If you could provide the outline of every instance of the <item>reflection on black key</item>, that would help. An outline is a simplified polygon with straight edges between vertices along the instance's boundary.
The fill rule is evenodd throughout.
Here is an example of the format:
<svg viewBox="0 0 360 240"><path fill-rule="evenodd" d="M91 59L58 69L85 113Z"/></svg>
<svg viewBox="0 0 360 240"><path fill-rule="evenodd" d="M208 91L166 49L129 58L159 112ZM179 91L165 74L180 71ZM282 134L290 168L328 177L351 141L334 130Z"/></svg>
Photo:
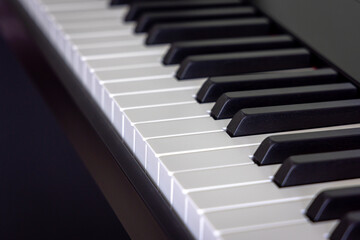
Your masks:
<svg viewBox="0 0 360 240"><path fill-rule="evenodd" d="M186 1L182 0L183 1L170 1L148 2L138 2L131 4L131 7L125 19L126 21L130 21L135 20L142 14L147 12L164 11L179 10L192 9L211 8L228 7L237 6L241 5L243 1L241 0L205 0L207 1L201 0L191 0Z"/></svg>
<svg viewBox="0 0 360 240"><path fill-rule="evenodd" d="M351 179L360 177L360 150L350 150L346 151L330 152L292 156L285 160L285 161L275 175L273 180L279 187L283 187L308 184L326 182L340 180Z"/></svg>
<svg viewBox="0 0 360 240"><path fill-rule="evenodd" d="M257 37L235 38L224 39L210 40L205 40L185 42L177 42L173 43L163 60L164 65L177 64L184 60L187 56L196 55L218 53L229 53L245 51L261 50L274 49L278 49L294 47L295 45L293 38L287 35L282 35L278 36L265 36Z"/></svg>
<svg viewBox="0 0 360 240"><path fill-rule="evenodd" d="M311 86L307 86L287 88L281 88L260 90L229 92L222 95L217 101L211 111L211 116L215 119L220 119L231 118L235 113L244 108L280 105L314 102L348 99L356 98L357 94L357 89L352 83L340 83L336 84L332 84Z"/></svg>
<svg viewBox="0 0 360 240"><path fill-rule="evenodd" d="M356 211L358 212L353 212L349 213L342 219L340 223L333 232L330 237L331 240L359 240L360 238L360 211Z"/></svg>
<svg viewBox="0 0 360 240"><path fill-rule="evenodd" d="M306 214L311 221L316 222L322 221L339 219L343 217L347 213L351 211L355 211L360 210L360 187L349 187L351 188L346 188L329 190L321 192L314 200L310 205L307 210Z"/></svg>
<svg viewBox="0 0 360 240"><path fill-rule="evenodd" d="M327 131L292 134L271 136L266 138L260 145L254 154L253 159L254 162L259 165L264 165L282 163L287 158L294 155L314 153L334 151L338 151L356 149L360 149L360 128L353 128L349 129Z"/></svg>
<svg viewBox="0 0 360 240"><path fill-rule="evenodd" d="M227 127L228 134L233 137L257 134L276 132L314 128L340 125L356 123L360 123L360 102L359 98L354 100L348 100L325 102L289 105L269 107L251 108L243 109L234 115L234 116Z"/></svg>
<svg viewBox="0 0 360 240"><path fill-rule="evenodd" d="M305 49L285 49L283 50L272 50L222 54L191 56L185 59L180 66L179 70L177 71L176 76L179 80L204 77L219 76L240 74L256 72L278 70L309 67L310 63L310 53Z"/></svg>
<svg viewBox="0 0 360 240"><path fill-rule="evenodd" d="M136 27L134 31L138 33L147 31L155 24L163 23L182 22L187 22L203 20L229 19L234 18L240 18L251 17L255 15L255 9L251 7L233 7L231 8L221 8L209 9L187 10L180 11L162 12L152 12L143 14L139 19Z"/></svg>
<svg viewBox="0 0 360 240"><path fill-rule="evenodd" d="M265 18L253 18L247 19L214 20L180 23L158 24L154 25L151 29L146 40L146 44L151 44L172 43L178 41L209 39L219 38L236 37L249 36L264 35L269 32L269 20Z"/></svg>
<svg viewBox="0 0 360 240"><path fill-rule="evenodd" d="M283 71L244 75L221 77L213 77L208 79L201 87L196 96L197 102L204 103L216 101L223 93L231 91L241 91L248 90L265 89L271 86L272 88L298 86L332 83L337 82L337 73L333 70L329 68L323 68L325 69L298 71Z"/></svg>

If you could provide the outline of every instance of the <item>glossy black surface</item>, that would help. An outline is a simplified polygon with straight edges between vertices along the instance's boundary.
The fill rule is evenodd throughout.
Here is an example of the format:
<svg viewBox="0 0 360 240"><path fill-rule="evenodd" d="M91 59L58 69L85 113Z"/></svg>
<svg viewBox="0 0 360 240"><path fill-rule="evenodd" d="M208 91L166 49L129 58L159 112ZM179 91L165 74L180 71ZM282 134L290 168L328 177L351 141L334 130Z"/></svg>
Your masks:
<svg viewBox="0 0 360 240"><path fill-rule="evenodd" d="M180 1L161 1L157 2L149 1L137 1L131 2L131 7L125 18L126 21L130 21L137 20L143 13L150 12L164 12L176 10L196 9L209 8L230 7L237 6L241 5L243 1L241 0L205 0L207 1L201 0L188 0L186 1L182 0Z"/></svg>
<svg viewBox="0 0 360 240"><path fill-rule="evenodd" d="M360 122L360 99L353 100L347 100L324 102L288 105L265 107L243 109L237 113L236 113L227 127L228 134L233 137L251 135L255 134L268 133L314 128L350 124Z"/></svg>
<svg viewBox="0 0 360 240"><path fill-rule="evenodd" d="M147 31L155 24L163 23L180 22L189 22L203 20L229 19L234 18L242 18L251 17L255 15L255 9L251 7L241 7L223 8L206 9L190 10L177 11L165 12L151 12L143 14L141 16L137 22L137 25L134 31L138 33Z"/></svg>
<svg viewBox="0 0 360 240"><path fill-rule="evenodd" d="M272 88L298 86L322 84L340 82L335 71L328 68L316 70L312 69L305 71L290 71L273 72L256 74L240 75L220 77L211 77L202 85L196 96L197 101L201 103L214 102L224 93L232 91L239 91L263 89Z"/></svg>
<svg viewBox="0 0 360 240"><path fill-rule="evenodd" d="M287 35L281 35L279 36L265 36L258 37L218 39L212 40L195 41L181 42L176 42L171 45L171 47L164 57L163 62L166 65L181 63L186 57L193 55L197 55L217 53L228 53L244 51L260 50L273 49L278 49L294 47L295 43L291 37Z"/></svg>
<svg viewBox="0 0 360 240"><path fill-rule="evenodd" d="M150 30L145 43L149 45L154 44L173 43L178 41L201 40L222 38L235 37L255 36L264 35L268 33L270 29L269 20L265 18L249 18L239 19L235 18L235 19L218 20L200 21L181 23L171 23L155 24Z"/></svg>
<svg viewBox="0 0 360 240"><path fill-rule="evenodd" d="M310 67L310 53L305 49L300 48L298 49L293 49L271 50L247 52L216 54L192 56L185 59L181 64L175 76L180 80L196 78L218 76L222 76L270 71Z"/></svg>
<svg viewBox="0 0 360 240"><path fill-rule="evenodd" d="M360 150L353 150L334 152L328 152L311 154L292 156L285 160L285 161L274 176L273 180L278 186L283 187L302 185L316 183L320 183L341 180L360 178Z"/></svg>
<svg viewBox="0 0 360 240"><path fill-rule="evenodd" d="M254 154L253 159L254 162L259 165L264 165L282 163L287 158L293 155L306 154L320 152L337 151L355 149L360 148L360 128L351 128L349 129L305 133L271 136L265 139L259 146Z"/></svg>
<svg viewBox="0 0 360 240"><path fill-rule="evenodd" d="M231 118L235 113L244 108L270 106L291 104L304 103L338 100L356 98L357 96L357 89L352 83L340 83L336 84L329 84L310 86L306 86L286 88L273 88L262 90L243 91L233 92L228 92L222 95L216 102L214 106L211 110L211 116L215 119L220 119Z"/></svg>
<svg viewBox="0 0 360 240"><path fill-rule="evenodd" d="M355 211L357 212L351 212L346 215L341 221L340 223L333 232L330 237L330 240L356 240L360 239L360 211Z"/></svg>
<svg viewBox="0 0 360 240"><path fill-rule="evenodd" d="M347 213L351 211L355 211L360 210L360 187L352 187L348 188L343 188L328 190L326 190L317 195L313 201L308 208L306 214L310 220L314 222L330 220L339 219L343 217Z"/></svg>

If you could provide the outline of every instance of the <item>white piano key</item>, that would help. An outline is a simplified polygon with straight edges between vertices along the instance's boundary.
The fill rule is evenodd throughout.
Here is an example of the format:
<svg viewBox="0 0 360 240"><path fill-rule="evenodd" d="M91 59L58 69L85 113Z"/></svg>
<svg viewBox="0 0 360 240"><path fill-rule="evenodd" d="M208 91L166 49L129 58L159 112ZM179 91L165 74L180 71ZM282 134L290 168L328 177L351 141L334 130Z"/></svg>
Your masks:
<svg viewBox="0 0 360 240"><path fill-rule="evenodd" d="M141 108L151 106L161 106L185 102L195 102L195 100L190 96L197 91L197 88L194 89L180 90L177 89L164 92L156 92L128 95L119 96L115 97L112 103L113 111L113 121L119 134L122 135L123 111L126 109Z"/></svg>
<svg viewBox="0 0 360 240"><path fill-rule="evenodd" d="M99 2L103 1L107 1L105 0L37 0L43 4L56 3L74 2L84 2L95 1L93 2L97 1Z"/></svg>
<svg viewBox="0 0 360 240"><path fill-rule="evenodd" d="M105 0L36 0L40 3L43 4L58 3L73 2L79 2L94 1L107 1Z"/></svg>
<svg viewBox="0 0 360 240"><path fill-rule="evenodd" d="M147 53L153 53L157 55L164 54L166 51L168 47L167 46L153 47L146 47L139 45L130 45L128 46L115 46L95 48L78 49L79 52L83 59L100 59L107 58L113 56L119 57L120 56L128 57L129 56L135 56L150 55ZM159 69L163 69L163 67L159 67Z"/></svg>
<svg viewBox="0 0 360 240"><path fill-rule="evenodd" d="M142 46L143 42L141 37L140 35L138 40L138 38L129 40L130 41L106 41L106 38L104 42L94 43L77 45L75 44L74 43L73 48L77 50L80 49L88 49L106 47L110 47L129 46ZM110 37L107 39L111 39L115 37ZM155 62L159 64L161 62L159 61Z"/></svg>
<svg viewBox="0 0 360 240"><path fill-rule="evenodd" d="M175 173L172 178L173 194L172 199L174 204L181 208L185 209L183 216L186 218L186 203L188 195L192 192L205 191L211 189L222 189L228 187L245 186L264 183L271 183L271 177L273 176L280 166L276 165L266 166L261 168L254 164L247 165L223 167L212 169L198 170L185 172ZM196 217L196 218L192 225L196 225L199 226L200 222L200 218Z"/></svg>
<svg viewBox="0 0 360 240"><path fill-rule="evenodd" d="M145 81L124 82L120 82L104 83L103 86L105 93L112 97L124 95L129 95L145 93L158 92L163 92L176 89L180 90L193 89L197 88L197 90L206 79L199 79L183 81L175 81L171 78L166 78L164 79L156 79Z"/></svg>
<svg viewBox="0 0 360 240"><path fill-rule="evenodd" d="M118 52L118 53L115 52L111 54L100 54L96 55L96 54L89 56L82 56L80 60L81 61L85 61L101 59L120 58L120 57L125 58L138 57L139 59L143 56L160 56L164 53L160 50L155 48L151 50L141 51L135 51L123 53ZM109 73L107 73L107 75L111 75L113 73L109 71ZM119 76L114 75L113 77L115 78ZM138 46L134 46L135 48ZM133 47L131 46L130 46L128 47ZM142 62L142 60L139 61Z"/></svg>
<svg viewBox="0 0 360 240"><path fill-rule="evenodd" d="M156 156L166 155L170 154L179 153L195 152L196 151L216 149L221 149L238 146L248 146L257 145L268 135L259 135L244 137L231 138L227 133L222 131L223 132L207 133L194 135L190 135L174 137L153 139L149 139L147 142L152 151L148 151L148 156L152 152Z"/></svg>
<svg viewBox="0 0 360 240"><path fill-rule="evenodd" d="M96 38L100 36L119 36L130 35L131 37L131 29L119 29L115 23L113 26L101 27L82 28L72 29L66 29L66 36L68 39L83 38L89 38L94 37Z"/></svg>
<svg viewBox="0 0 360 240"><path fill-rule="evenodd" d="M109 71L126 69L129 68L140 68L155 67L159 67L161 64L158 63L158 61L153 61L156 60L161 59L161 56L154 55L148 55L150 56L132 57L120 58L122 57L116 58L104 59L87 61L88 70L89 69L91 69L91 72ZM106 65L103 63L105 62L109 63Z"/></svg>
<svg viewBox="0 0 360 240"><path fill-rule="evenodd" d="M162 65L157 60L162 58L160 54L152 54L154 55L136 56L132 56L126 57L124 56L107 58L105 59L85 60L82 65L83 65L82 71L86 79L92 79L92 75L96 75L98 72L100 73L112 71L118 71L128 69L138 69L154 67L154 68L158 68Z"/></svg>
<svg viewBox="0 0 360 240"><path fill-rule="evenodd" d="M119 17L122 15L126 14L126 12L130 9L126 6L118 6L120 7L101 9L103 8L91 10L88 9L84 11L84 10L69 11L61 12L54 12L48 13L48 16L53 18L59 21L76 21L74 22L80 21L102 19L109 17L113 18L115 17Z"/></svg>
<svg viewBox="0 0 360 240"><path fill-rule="evenodd" d="M197 87L183 90L182 88L167 89L167 91L149 92L145 93L133 94L129 94L132 92L127 92L123 95L119 95L112 98L107 95L104 99L111 102L103 104L112 106L114 112L116 108L119 118L122 118L123 111L127 110L131 110L140 109L151 107L166 107L176 105L187 104L191 103L195 104L196 102L192 95L199 89ZM221 121L208 120L214 125L222 126ZM125 82L123 86L130 85L128 84L134 85L136 82ZM140 85L144 85L145 82L140 81Z"/></svg>
<svg viewBox="0 0 360 240"><path fill-rule="evenodd" d="M116 36L100 36L88 38L77 38L69 40L75 45L78 46L93 48L94 47L101 47L100 43L101 44L105 44L108 45L108 43L119 43L130 44L128 43L132 42L135 44L139 44L144 42L145 36L143 35L138 35L135 37L132 35L126 35L118 36L114 35Z"/></svg>
<svg viewBox="0 0 360 240"><path fill-rule="evenodd" d="M159 169L158 177L158 181L157 183L164 194L171 202L172 180L174 174L180 172L185 172L195 170L216 168L229 166L248 165L253 164L253 161L246 157L252 155L255 151L258 145L248 147L239 147L227 149L213 150L192 153L180 154L165 156L159 158L158 162L155 162L156 166L147 166L148 169L155 168ZM152 175L156 175L156 173Z"/></svg>
<svg viewBox="0 0 360 240"><path fill-rule="evenodd" d="M195 191L218 188L220 186L237 186L248 185L256 183L266 182L270 182L273 176L276 172L279 169L280 165L274 165L264 166L260 167L254 164L250 164L248 165L230 166L211 169L206 169L196 170L184 172L175 173L173 177L177 183L181 188L184 194ZM246 156L239 156L239 158L246 158Z"/></svg>
<svg viewBox="0 0 360 240"><path fill-rule="evenodd" d="M134 146L134 134L135 134L133 126L136 123L142 123L158 121L166 121L178 119L185 119L203 117L208 116L207 110L213 105L212 103L200 105L196 103L182 103L173 105L157 107L149 107L138 109L130 109L124 111L123 134L125 141L130 146Z"/></svg>
<svg viewBox="0 0 360 240"><path fill-rule="evenodd" d="M105 19L118 19L119 23L122 23L122 17L127 13L128 9L126 6L123 7L104 9L93 10L79 11L54 12L50 13L51 18L52 16L57 21L62 23L63 22L68 22L66 23L74 22L76 23L90 21L88 20L93 21ZM118 25L121 26L121 24Z"/></svg>
<svg viewBox="0 0 360 240"><path fill-rule="evenodd" d="M206 132L215 131L222 132L227 125L230 121L230 119L219 120L215 120L207 115L204 117L187 119L183 119L163 122L164 121L138 124L135 123L136 129L144 140L156 138L167 137L192 134Z"/></svg>
<svg viewBox="0 0 360 240"><path fill-rule="evenodd" d="M166 79L170 78L174 74L173 69L169 68L165 70L163 69L155 70L158 68L152 67L148 67L146 68L140 68L142 69L135 68L119 70L96 72L95 73L92 80L92 84L94 87L95 96L99 96L99 98L103 105L102 99L107 98L107 97L111 98L109 94L105 93L103 85L106 83L117 82L117 83L122 82L133 82L138 81L142 82L157 79Z"/></svg>
<svg viewBox="0 0 360 240"><path fill-rule="evenodd" d="M138 69L150 67L159 67L159 64L153 62L147 61L148 59L146 55L143 59L144 61L143 63L139 63L133 64L127 60L134 58L135 57L125 58L117 58L119 59L118 63L124 62L124 64L119 66L110 67L111 66L109 63L109 67L95 69L90 67L87 63L82 64L82 70L81 68L82 75L89 85L94 85L96 84L92 82L97 80L100 85L99 78L96 76L98 72L121 70ZM109 58L107 62L111 62ZM155 56L151 56L149 57L153 57ZM135 58L138 59L138 57Z"/></svg>
<svg viewBox="0 0 360 240"><path fill-rule="evenodd" d="M179 90L170 90L165 92L147 93L137 94L133 95L115 96L114 100L119 107L122 111L126 109L140 108L150 106L160 106L172 104L172 103L191 102L195 103L197 101L192 97L198 90L196 87L195 89Z"/></svg>
<svg viewBox="0 0 360 240"><path fill-rule="evenodd" d="M212 240L212 239L235 240L239 240L237 239L246 240L260 239L275 240L283 239L300 240L305 240L303 239L312 240L323 240L328 239L329 232L333 229L336 222L331 221L331 222L320 223L316 224L311 224L307 222L299 224L293 223L291 222L286 225L280 225L278 226L275 224L267 228L259 229L255 229L251 231L243 232L238 232L226 234L222 235L215 239L214 236L210 236L206 235L201 239L207 239Z"/></svg>
<svg viewBox="0 0 360 240"><path fill-rule="evenodd" d="M135 82L138 81L142 82L147 81L153 80L166 79L170 78L174 74L173 69L169 68L165 70L160 68L157 72L155 67L147 67L145 68L132 68L120 70L104 71L98 71L93 74L91 81L95 95L100 97L99 100L108 97L112 96L105 89L103 85L107 83ZM106 96L103 95L106 94Z"/></svg>
<svg viewBox="0 0 360 240"><path fill-rule="evenodd" d="M106 1L90 1L85 4L82 2L74 2L54 3L49 3L45 5L43 5L45 10L49 12L59 12L70 11L89 10L94 10L107 9L108 7L108 2Z"/></svg>
<svg viewBox="0 0 360 240"><path fill-rule="evenodd" d="M153 60L161 59L162 52L150 51L141 51L141 49L137 49L138 46L134 45L126 45L121 48L128 48L131 52L114 53L110 53L107 55L98 55L78 57L79 56L75 57L73 61L78 63L79 68L80 68L84 78L91 84L92 78L98 73L105 76L110 75L114 75L114 71L121 72L125 72L119 70L131 69L138 68L136 69L149 68L160 68L161 64ZM78 51L78 49L73 49L76 56ZM88 63L90 62L95 66L93 67ZM95 76L100 80L101 76ZM88 48L83 51L89 50ZM118 74L117 77L121 77Z"/></svg>
<svg viewBox="0 0 360 240"><path fill-rule="evenodd" d="M200 117L209 116L208 111L215 104L213 103L200 104L194 103L175 104L170 106L150 107L143 108L139 109L129 109L124 111L125 116L132 124L136 124L150 122L170 120L195 118Z"/></svg>
<svg viewBox="0 0 360 240"><path fill-rule="evenodd" d="M230 148L238 146L251 146L260 144L265 138L271 135L287 134L307 132L326 131L338 129L347 129L356 127L360 127L360 124L352 124L350 125L346 125L322 128L318 128L294 131L284 132L279 132L267 134L253 135L249 136L237 137L232 138L225 132L206 133L202 134L181 136L175 137L164 138L150 139L147 141L148 145L152 150L153 154L158 157L177 153L176 154L201 151L215 149L221 149Z"/></svg>
<svg viewBox="0 0 360 240"><path fill-rule="evenodd" d="M134 142L133 150L136 156L140 152L142 153L146 151L146 143L149 139L187 135L204 133L215 132L222 132L224 127L229 123L229 120L225 120L215 121L211 117L207 116L201 116L197 118L183 119L179 119L167 121L154 122L146 123L134 124L134 137L133 144ZM152 173L150 170L150 176Z"/></svg>
<svg viewBox="0 0 360 240"><path fill-rule="evenodd" d="M194 192L190 192L184 202L176 181L174 181L174 188L173 205L187 224L200 226L200 221L204 213L209 212L228 210L231 209L255 206L285 202L304 199L311 199L316 194L322 190L330 188L353 186L360 184L360 179L353 179L355 180L338 181L326 183L316 184L279 189L275 184L271 182L233 187L222 188L211 190L200 191Z"/></svg>
<svg viewBox="0 0 360 240"><path fill-rule="evenodd" d="M101 19L94 21L88 21L90 20L78 22L80 21L78 21L74 23L73 21L65 22L63 22L57 21L60 27L66 31L74 29L80 29L84 32L87 28L90 29L94 29L112 27L119 30L127 30L131 33L133 29L134 25L132 24L124 24L120 25L118 21L119 21L119 18L115 18L113 19Z"/></svg>
<svg viewBox="0 0 360 240"><path fill-rule="evenodd" d="M162 58L161 54L153 54L155 55L139 56L129 57L123 58L125 57L106 58L102 59L86 60L86 64L89 69L93 69L93 71L97 71L114 70L118 69L123 66L134 66L144 64L160 64L160 62Z"/></svg>
<svg viewBox="0 0 360 240"><path fill-rule="evenodd" d="M250 158L258 147L258 145L247 147L237 147L225 149L213 150L197 152L171 155L159 157L161 165L164 172L172 176L175 172L182 172L201 169L205 169L228 166L253 164L253 162Z"/></svg>
<svg viewBox="0 0 360 240"><path fill-rule="evenodd" d="M208 116L202 116L198 118L182 119L165 121L146 123L134 124L134 139L129 138L134 145L128 144L133 150L136 156L138 156L141 162L147 161L142 157L146 155L145 154L147 146L146 142L150 139L157 138L180 136L184 135L197 134L208 132L219 132L223 131L223 127L226 126L229 120L216 121ZM150 168L148 170L150 175L156 179L158 165L152 165L152 170L150 169L151 165L146 165ZM156 172L152 171L155 167Z"/></svg>
<svg viewBox="0 0 360 240"><path fill-rule="evenodd" d="M130 55L143 54L139 52L140 53L129 53L130 57L126 57L126 55L122 54L122 57L117 58L117 63L122 65L115 67L109 67L101 69L93 69L88 66L85 62L81 61L79 64L82 68L85 77L89 76L89 82L92 84L96 84L90 82L95 81L101 85L106 82L117 82L147 80L166 78L172 77L173 73L173 69L169 68L164 70L160 68L161 66L160 64L148 61L157 56L156 54L148 53L151 55L145 56L132 56ZM156 71L157 68L160 71ZM135 72L137 74L132 74Z"/></svg>
<svg viewBox="0 0 360 240"><path fill-rule="evenodd" d="M260 141L255 141L254 139L242 138L231 138L224 132L211 132L201 134L172 137L149 139L147 143L145 162L146 169L151 172L151 176L156 180L159 175L158 171L160 167L159 162L159 157L169 155L185 153L208 150L216 149L220 149L233 148L237 146L241 146L245 147L247 146L258 145ZM161 144L165 142L168 144Z"/></svg>
<svg viewBox="0 0 360 240"><path fill-rule="evenodd" d="M94 83L97 82L94 92L95 97L98 101L102 103L103 99L111 99L115 96L126 95L131 95L143 93L150 93L171 91L180 90L185 90L197 88L202 81L201 79L197 80L176 82L171 79L163 78L162 80L159 76L155 79L127 79L128 81L123 80L123 82L113 84L109 84L103 88L106 83L102 84L98 81L94 81ZM158 83L162 83L161 85L157 85Z"/></svg>
<svg viewBox="0 0 360 240"><path fill-rule="evenodd" d="M77 33L73 30L70 31L74 33L67 33L65 36L67 40L72 39L91 38L107 37L122 36L126 36L133 39L137 37L138 36L132 35L127 31L121 30L122 29L119 30L115 28L110 29L95 31L83 32Z"/></svg>
<svg viewBox="0 0 360 240"><path fill-rule="evenodd" d="M199 170L176 173L173 176L173 180L172 184L173 188L173 194L172 199L175 205L184 207L186 209L186 202L188 194L192 192L203 191L210 189L221 189L225 187L244 186L271 182L271 178L280 166L278 165L267 166L261 168L254 164L244 165L224 167L212 169ZM190 225L194 226L193 230L199 229L201 219L195 216ZM200 232L196 230L196 235L199 236ZM184 216L186 221L186 210Z"/></svg>
<svg viewBox="0 0 360 240"><path fill-rule="evenodd" d="M240 208L222 211L212 212L204 214L207 220L202 222L202 224L207 226L200 226L206 231L212 231L208 233L196 233L197 237L201 235L208 236L215 232L225 233L234 232L241 232L248 231L257 226L258 228L266 226L270 226L276 223L278 224L296 220L305 223L306 219L303 214L303 210L306 209L310 201L308 198L304 200L292 201L272 204L253 207L245 208Z"/></svg>

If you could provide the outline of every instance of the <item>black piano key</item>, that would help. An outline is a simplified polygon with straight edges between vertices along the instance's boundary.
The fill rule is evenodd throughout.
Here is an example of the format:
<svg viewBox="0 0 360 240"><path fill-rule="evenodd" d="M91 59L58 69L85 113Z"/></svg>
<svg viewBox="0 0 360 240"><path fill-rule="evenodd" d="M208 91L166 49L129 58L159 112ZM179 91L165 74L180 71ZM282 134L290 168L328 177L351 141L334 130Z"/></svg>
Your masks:
<svg viewBox="0 0 360 240"><path fill-rule="evenodd" d="M127 4L131 1L129 0L111 0L110 3L111 6L118 5Z"/></svg>
<svg viewBox="0 0 360 240"><path fill-rule="evenodd" d="M125 18L126 21L133 21L138 19L141 14L148 12L162 12L160 11L166 12L176 10L196 9L207 8L214 8L227 7L238 6L243 4L243 0L191 0L185 1L164 1L136 2L132 3L130 9Z"/></svg>
<svg viewBox="0 0 360 240"><path fill-rule="evenodd" d="M333 70L329 68L323 68L325 69L300 71L283 71L244 75L221 77L213 77L208 79L201 87L196 96L197 101L201 103L206 103L216 101L223 93L231 91L240 91L260 89L265 89L271 87L275 88L278 87L286 87L297 86L312 85L338 82L337 73Z"/></svg>
<svg viewBox="0 0 360 240"><path fill-rule="evenodd" d="M352 211L356 211L360 210L360 187L349 187L346 188L327 190L320 193L313 201L308 208L306 212L307 217L312 221L315 222L331 220L339 219L345 216L345 214Z"/></svg>
<svg viewBox="0 0 360 240"><path fill-rule="evenodd" d="M228 53L244 51L275 49L288 48L296 46L292 37L287 35L282 35L280 36L263 36L259 37L237 38L224 39L195 41L185 42L176 42L171 45L171 47L164 57L163 61L164 65L177 64L184 60L187 56L196 55L218 53Z"/></svg>
<svg viewBox="0 0 360 240"><path fill-rule="evenodd" d="M211 116L215 119L224 119L233 117L235 113L244 108L250 108L257 107L281 105L303 103L325 101L350 99L358 97L357 89L352 83L338 83L332 84L284 88L245 91L231 92L224 93L216 102L211 111Z"/></svg>
<svg viewBox="0 0 360 240"><path fill-rule="evenodd" d="M265 18L247 18L241 19L214 20L202 21L179 23L157 24L152 27L149 32L146 41L146 45L154 44L171 43L179 41L208 39L250 36L265 35L269 33L269 20Z"/></svg>
<svg viewBox="0 0 360 240"><path fill-rule="evenodd" d="M281 163L287 158L294 155L316 153L322 152L337 151L356 149L360 149L360 128L350 128L352 129L347 129L327 131L303 133L294 134L278 135L268 137L262 142L253 155L253 161L260 166L265 165Z"/></svg>
<svg viewBox="0 0 360 240"><path fill-rule="evenodd" d="M330 152L310 154L292 156L286 159L274 176L273 181L280 187L284 187L309 184L326 182L358 178L360 177L360 150L351 150L334 152Z"/></svg>
<svg viewBox="0 0 360 240"><path fill-rule="evenodd" d="M255 14L255 9L251 7L234 7L230 8L221 8L209 9L189 10L166 12L152 12L144 14L139 18L137 25L134 31L138 33L147 32L153 25L161 23L184 22L196 21L203 20L209 20L238 18L253 17Z"/></svg>
<svg viewBox="0 0 360 240"><path fill-rule="evenodd" d="M339 224L332 233L330 237L330 240L359 240L360 238L360 211L355 211L357 212L351 212L346 215L340 222Z"/></svg>
<svg viewBox="0 0 360 240"><path fill-rule="evenodd" d="M276 132L314 128L356 123L360 123L360 99L355 99L353 100L347 100L313 103L312 103L278 106L243 109L234 115L227 127L228 134L233 137L258 134Z"/></svg>
<svg viewBox="0 0 360 240"><path fill-rule="evenodd" d="M310 53L305 49L285 49L283 50L275 50L259 51L235 53L219 54L205 55L191 56L185 59L180 66L176 74L176 76L179 80L206 77L231 75L257 72L298 68L302 68L310 66Z"/></svg>

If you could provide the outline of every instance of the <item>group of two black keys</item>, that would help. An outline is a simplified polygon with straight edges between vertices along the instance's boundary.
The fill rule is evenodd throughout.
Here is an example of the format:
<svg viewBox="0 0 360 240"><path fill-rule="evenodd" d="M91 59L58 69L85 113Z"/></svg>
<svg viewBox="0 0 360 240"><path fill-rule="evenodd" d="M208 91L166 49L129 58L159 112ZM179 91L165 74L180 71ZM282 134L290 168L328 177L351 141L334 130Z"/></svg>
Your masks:
<svg viewBox="0 0 360 240"><path fill-rule="evenodd" d="M280 187L298 186L300 185L350 179L355 179L360 177L360 128L346 128L336 130L290 134L276 135L266 138L260 145L253 157L253 161L260 166L275 164L282 164L272 180ZM306 214L311 221L316 222L339 219L341 219L340 223L333 232L330 237L331 240L353 240L360 239L360 187L351 187L349 188L342 188L323 191L315 198L308 208Z"/></svg>

